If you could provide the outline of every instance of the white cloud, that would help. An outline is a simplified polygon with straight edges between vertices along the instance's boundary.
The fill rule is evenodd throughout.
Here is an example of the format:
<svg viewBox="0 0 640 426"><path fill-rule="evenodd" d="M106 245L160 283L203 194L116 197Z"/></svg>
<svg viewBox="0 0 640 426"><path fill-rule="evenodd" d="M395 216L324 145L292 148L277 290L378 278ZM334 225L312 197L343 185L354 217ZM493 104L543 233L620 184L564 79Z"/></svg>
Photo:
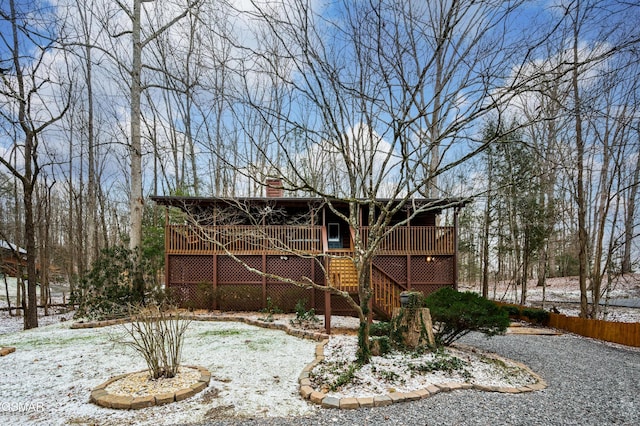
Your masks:
<svg viewBox="0 0 640 426"><path fill-rule="evenodd" d="M326 139L309 145L298 153L294 160L295 170L322 190L342 196L350 196L350 176L354 178L358 196L362 196L373 187L378 187L377 197L383 197L396 195L397 189L399 158L392 145L373 130L364 124L359 123L346 131L337 138L333 140Z"/></svg>

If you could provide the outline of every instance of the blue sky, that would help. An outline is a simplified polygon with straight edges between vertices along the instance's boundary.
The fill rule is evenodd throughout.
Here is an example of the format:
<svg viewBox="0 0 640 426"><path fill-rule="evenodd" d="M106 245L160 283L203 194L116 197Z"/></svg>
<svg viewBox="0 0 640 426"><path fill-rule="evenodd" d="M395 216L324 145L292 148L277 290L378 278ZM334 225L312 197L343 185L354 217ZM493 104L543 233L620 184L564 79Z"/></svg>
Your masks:
<svg viewBox="0 0 640 426"><path fill-rule="evenodd" d="M94 86L97 98L101 123L105 126L99 137L101 142L115 140L122 148L126 142L128 129L126 81L114 70L114 66L105 58L95 68L97 79ZM517 41L518 36L534 40L545 25L553 25L555 19L560 17L560 8L556 7L559 2L545 1L532 1L525 3L507 24L510 37L506 42L504 51L491 58L493 64L477 64L485 67L496 85L500 83L500 77L506 77L511 65L507 55L511 53L517 54L520 60L523 56L523 52L512 52L507 49L509 43ZM152 90L150 99L158 108L161 115L157 117L161 129L167 129L158 133L162 137L167 137L173 129L183 132L185 127L181 117L176 114L169 116L167 100L159 96L159 90ZM473 89L480 86L469 86L448 101L451 107L450 114L454 114L458 110L461 115L466 108L475 109L473 102L483 99L474 96ZM456 148L449 151L448 155L458 155L469 147L470 140L462 143L465 136L472 139L478 135L482 120L476 120L453 134L461 140L456 140ZM237 131L237 125L231 122L245 119L245 116L234 116L227 108L224 112L223 122L228 125L226 138L235 138L232 143L246 143L250 134L231 135L231 131ZM307 105L291 103L300 123L313 123L313 126L321 126L317 113ZM242 32L241 40L255 47L259 40L252 40L248 30L258 29L248 19L230 20L230 27ZM333 24L344 18L340 11L339 2L319 3L317 10L323 10L325 18L329 18ZM391 142L390 138L393 129L384 125L384 116L376 125L374 131L384 137L386 142ZM204 120L215 119L213 115L201 115L194 110L195 121L193 125L194 130L204 130ZM208 168L207 163L211 156L205 143L199 146L204 171ZM212 93L206 90L198 93L197 99L203 106L214 100ZM123 50L116 52L125 61L128 55L126 37L122 37L122 44L113 48ZM355 120L346 121L341 131L345 134L362 123ZM530 60L545 58L546 52L541 49L532 52ZM584 34L586 40L602 27L591 25ZM175 166L171 157L167 155L162 158L168 170ZM333 44L329 47L335 52L341 52L346 45ZM7 25L0 20L0 28L3 38L7 36ZM117 168L112 172L117 173L118 168L126 169L126 161L120 158ZM183 47L183 39L176 38L175 48L176 52ZM122 15L114 15L119 21L120 26L124 28L126 21ZM346 61L344 70L345 74L353 71L350 67L354 63ZM613 5L618 2L597 2L599 8ZM5 0L0 0L1 10L7 10L9 3ZM25 7L33 5L31 1L19 0L19 4ZM207 135L203 133L193 133L196 137L205 140ZM51 3L42 2L48 11L53 11ZM162 3L164 9L171 13L170 3ZM6 51L0 45L0 57L6 58ZM414 126L410 136L415 138L418 130ZM231 54L241 57L242 51L233 50ZM65 141L61 141L60 148L62 154L65 150ZM149 3L145 7L152 8L160 5L155 3ZM428 84L424 91L427 96L431 96ZM6 134L1 136L6 147ZM419 1L414 4L418 6L425 4ZM152 120L147 110L147 120ZM114 7L113 2L106 2L110 6ZM443 143L454 142L451 138ZM42 14L35 14L34 17L42 17ZM502 26L495 29L502 32ZM359 16L352 21L357 23ZM348 4L355 5L360 3L355 2ZM229 83L238 83L231 79ZM147 59L151 58L148 50ZM321 143L319 138L314 142ZM476 20L482 16L474 16ZM154 48L150 44L147 49ZM243 7L248 7L244 1ZM338 43L335 38L332 43ZM146 78L151 74L145 73ZM62 1L56 4L66 3Z"/></svg>

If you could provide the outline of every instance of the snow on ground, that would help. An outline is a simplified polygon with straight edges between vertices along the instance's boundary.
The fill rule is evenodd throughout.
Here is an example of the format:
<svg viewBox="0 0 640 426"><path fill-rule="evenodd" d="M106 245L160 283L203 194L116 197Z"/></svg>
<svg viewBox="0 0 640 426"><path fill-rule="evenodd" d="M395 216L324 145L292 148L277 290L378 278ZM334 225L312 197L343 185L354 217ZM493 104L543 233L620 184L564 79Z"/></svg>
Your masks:
<svg viewBox="0 0 640 426"><path fill-rule="evenodd" d="M4 276L0 274L0 298L6 307L6 297L8 292L12 306L16 306L17 285L17 281L15 277ZM64 300L68 300L70 294L69 285L65 283L50 283L49 288L51 299L51 303L63 303ZM38 294L40 298L40 290L39 286L37 290Z"/></svg>
<svg viewBox="0 0 640 426"><path fill-rule="evenodd" d="M18 351L0 359L0 424L98 424L105 425L198 423L207 418L293 416L308 414L319 408L299 397L297 379L303 368L314 359L316 343L290 336L281 331L265 329L234 322L192 322L186 337L183 360L186 365L202 365L212 372L212 383L206 390L187 400L162 406L132 411L111 410L93 405L88 401L90 390L113 376L145 369L144 360L130 349L113 343L113 337L123 326L88 329L70 329L72 314L63 312L39 318L40 328L22 332L22 317L9 317L8 311L0 311L0 346L14 346ZM374 362L356 374L356 386L345 386L329 394L341 397L383 394L393 390L402 392L423 388L432 383L464 381L492 386L518 386L531 382L531 377L512 365L488 361L482 354L452 349L445 361L451 365L453 355L461 360L462 369L446 373L417 374L406 367L408 362L423 366L437 360L433 354L411 360L395 355L374 358ZM326 382L334 379L355 356L356 337L352 335L334 335L326 348L326 363L313 371ZM546 301L576 300L577 284L572 279L550 280L546 295ZM617 284L613 298L640 297L640 275L636 279ZM357 330L357 318L332 316L332 328ZM615 308L610 311L626 321L640 321L640 309ZM495 286L495 295L505 294L504 300L516 300L508 286ZM528 294L529 302L542 301L541 290L532 285ZM274 322L289 324L293 315L275 315ZM265 316L259 313L240 313L257 319ZM559 305L563 313L569 313L570 308ZM322 329L322 321L310 328Z"/></svg>
<svg viewBox="0 0 640 426"><path fill-rule="evenodd" d="M212 382L206 390L187 400L162 406L130 411L112 410L92 405L88 400L91 389L115 375L143 370L145 365L141 357L131 349L114 343L114 338L123 333L123 325L92 329L69 329L69 321L30 330L0 335L0 346L14 346L18 351L0 359L1 370L0 381L0 423L21 424L66 424L73 423L111 425L134 424L168 424L200 422L207 418L240 417L300 416L311 413L319 408L299 397L297 380L304 367L314 359L316 342L295 338L281 331L266 329L235 322L192 321L186 337L183 360L186 365L202 365L212 372ZM446 357L429 354L411 358L410 363L419 366L438 359L451 363L454 356L461 360L462 369L450 372L421 373L407 368L409 359L398 354L374 358L373 363L358 372L354 384L335 390L331 395L341 397L385 394L393 390L401 392L421 389L431 384L455 381L500 386L520 386L532 382L530 375L513 366L487 360L483 355L461 350L451 349ZM327 380L331 380L354 361L357 341L354 335L333 335L325 350L326 361L313 371ZM357 319L348 317L334 317L334 323L348 329L357 329ZM275 322L289 322L294 315L277 315ZM254 313L254 319L262 316Z"/></svg>
<svg viewBox="0 0 640 426"><path fill-rule="evenodd" d="M536 280L529 280L527 291L527 305L540 307L544 299L544 309L556 308L560 313L569 316L579 316L579 310L580 293L578 277L547 278L547 284L543 293L543 287L538 287ZM603 296L602 303L616 299L640 299L640 274L627 274L613 279L608 293ZM507 282L492 282L489 286L489 298L510 303L520 303L521 289ZM602 311L607 313L603 318L609 321L632 322L640 322L640 309L612 306L602 306ZM481 294L480 283L472 284L459 283L459 291L473 291Z"/></svg>
<svg viewBox="0 0 640 426"><path fill-rule="evenodd" d="M0 275L0 335L13 332L22 331L24 320L22 316L16 315L16 291L17 287L16 278L4 276ZM67 312L67 308L52 305L49 309L49 315L44 316L44 308L38 308L38 318L39 326L44 326L58 323L72 319L74 312ZM63 284L53 284L50 286L51 292L51 303L56 304L61 304L68 299L69 295L68 286ZM8 305L6 297L8 291L12 309L12 317L7 309ZM38 288L38 299L40 297Z"/></svg>
<svg viewBox="0 0 640 426"><path fill-rule="evenodd" d="M507 360L497 360L480 353L453 347L437 352L428 352L409 356L395 351L384 356L374 356L370 363L355 371L353 381L327 393L331 396L341 397L362 397L382 395L392 392L409 392L426 388L430 385L453 382L502 387L519 387L534 383L538 380L526 371ZM325 347L325 362L314 369L311 374L315 387L319 389L325 384L334 382L356 361L357 337L335 335Z"/></svg>
<svg viewBox="0 0 640 426"><path fill-rule="evenodd" d="M23 330L24 326L24 319L21 315L17 316L15 311L13 311L13 316L9 316L8 311L0 311L0 339L3 334L18 332ZM50 315L44 316L44 309L38 308L38 323L41 327L71 320L73 316L73 312L67 312L61 309L53 308L50 309ZM7 306L0 303L0 307Z"/></svg>
<svg viewBox="0 0 640 426"><path fill-rule="evenodd" d="M70 329L67 322L26 331L0 335L0 346L15 346L16 352L0 359L0 424L64 424L73 423L111 425L134 424L171 424L197 422L212 416L259 417L303 415L311 412L317 408L299 397L297 379L303 368L314 359L316 343L290 336L281 331L270 330L233 322L194 322L190 325L185 342L183 360L186 365L200 365L208 368L212 375L211 384L206 390L187 400L162 406L130 411L106 409L89 403L90 390L115 375L142 370L145 366L143 359L130 349L113 343L110 337L122 330L121 326L92 329Z"/></svg>

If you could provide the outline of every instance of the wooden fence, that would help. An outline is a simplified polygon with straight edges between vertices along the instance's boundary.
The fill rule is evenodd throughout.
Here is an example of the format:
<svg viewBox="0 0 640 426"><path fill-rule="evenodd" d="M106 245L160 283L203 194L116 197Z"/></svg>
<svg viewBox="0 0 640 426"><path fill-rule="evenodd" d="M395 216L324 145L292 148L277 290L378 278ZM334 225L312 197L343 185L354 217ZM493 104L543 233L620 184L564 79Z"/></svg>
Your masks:
<svg viewBox="0 0 640 426"><path fill-rule="evenodd" d="M543 324L550 327L587 337L634 347L640 347L640 323L634 323L616 322L567 316L562 314L549 313L549 318L548 323ZM529 307L494 301L498 306L513 306L523 310ZM520 319L527 320L521 316Z"/></svg>
<svg viewBox="0 0 640 426"><path fill-rule="evenodd" d="M636 347L640 347L640 323L631 323L615 322L575 317L570 317L560 314L550 313L549 326L555 328L571 332L583 336L625 345Z"/></svg>

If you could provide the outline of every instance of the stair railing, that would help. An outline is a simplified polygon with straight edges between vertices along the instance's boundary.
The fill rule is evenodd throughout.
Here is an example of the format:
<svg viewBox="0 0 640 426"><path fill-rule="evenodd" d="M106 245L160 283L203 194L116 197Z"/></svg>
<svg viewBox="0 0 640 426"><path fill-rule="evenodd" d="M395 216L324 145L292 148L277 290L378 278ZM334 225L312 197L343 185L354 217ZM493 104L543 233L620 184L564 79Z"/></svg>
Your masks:
<svg viewBox="0 0 640 426"><path fill-rule="evenodd" d="M371 280L373 291L373 302L374 308L387 317L391 318L394 308L400 307L400 293L407 289L395 280L379 268L372 264L371 273Z"/></svg>

